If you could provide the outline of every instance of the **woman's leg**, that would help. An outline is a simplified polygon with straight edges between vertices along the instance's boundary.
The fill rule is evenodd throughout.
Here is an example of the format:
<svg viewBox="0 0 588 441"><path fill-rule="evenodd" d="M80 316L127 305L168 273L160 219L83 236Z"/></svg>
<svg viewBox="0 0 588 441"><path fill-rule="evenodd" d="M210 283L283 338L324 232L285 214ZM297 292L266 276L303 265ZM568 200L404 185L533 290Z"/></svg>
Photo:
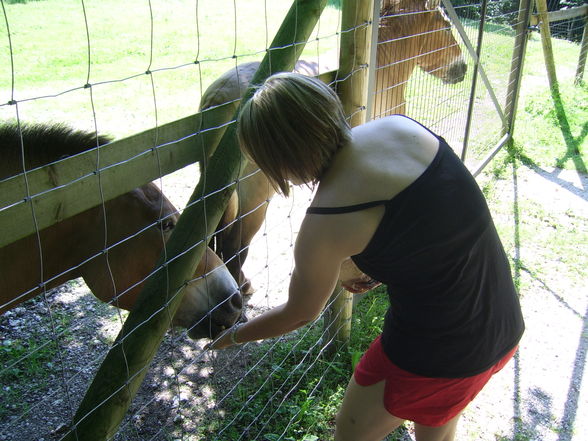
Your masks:
<svg viewBox="0 0 588 441"><path fill-rule="evenodd" d="M459 414L442 426L436 427L430 427L415 423L415 433L416 441L453 441L455 436L457 423L461 414Z"/></svg>
<svg viewBox="0 0 588 441"><path fill-rule="evenodd" d="M385 380L370 386L360 386L352 376L347 388L342 405L336 419L335 441L380 441L402 424L405 420L393 416L384 408L384 394Z"/></svg>

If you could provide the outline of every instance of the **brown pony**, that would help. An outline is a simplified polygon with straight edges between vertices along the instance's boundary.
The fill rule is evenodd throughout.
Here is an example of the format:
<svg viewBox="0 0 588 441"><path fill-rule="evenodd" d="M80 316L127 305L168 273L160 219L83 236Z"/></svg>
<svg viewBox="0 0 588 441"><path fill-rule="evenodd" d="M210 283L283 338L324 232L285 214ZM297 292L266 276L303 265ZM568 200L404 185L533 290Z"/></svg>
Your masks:
<svg viewBox="0 0 588 441"><path fill-rule="evenodd" d="M440 0L383 0L378 37L376 83L376 91L373 117L379 117L397 113L404 114L406 110L405 91L408 81L417 65L428 73L441 79L444 83L453 84L463 80L467 69L461 50L451 31L451 23L440 7Z"/></svg>
<svg viewBox="0 0 588 441"><path fill-rule="evenodd" d="M0 314L22 302L74 278L82 277L96 297L117 307L131 310L145 280L151 274L169 236L178 220L177 210L154 184L150 183L44 229L36 234L24 238L0 248ZM230 326L241 316L242 300L236 283L220 258L209 247L196 270L171 325L186 327L191 338L215 337L226 327ZM107 143L109 139L94 134L74 130L62 125L30 125L2 124L0 128L0 152L4 160L0 163L0 181L22 171L22 151L25 155L27 171L99 145Z"/></svg>

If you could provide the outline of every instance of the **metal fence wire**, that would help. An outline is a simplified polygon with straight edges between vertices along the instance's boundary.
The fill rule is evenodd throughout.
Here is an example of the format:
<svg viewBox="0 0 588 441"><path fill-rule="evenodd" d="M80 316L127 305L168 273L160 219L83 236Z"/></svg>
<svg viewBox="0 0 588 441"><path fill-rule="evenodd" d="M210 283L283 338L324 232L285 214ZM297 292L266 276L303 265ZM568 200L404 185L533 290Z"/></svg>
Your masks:
<svg viewBox="0 0 588 441"><path fill-rule="evenodd" d="M195 339L220 316L229 316L235 297L213 298L219 283L246 283L236 275L232 278L210 251L208 268L201 268L179 289L171 289L169 265L182 255L172 256L165 243L183 212L213 199L214 194L193 195L211 153L207 140L220 136L233 121L231 117L211 123L197 112L206 89L226 71L263 58L291 5L305 2L182 0L163 2L153 0L103 1L48 0L35 2L0 0L0 156L0 226L5 236L0 246L0 437L2 441L77 439L73 419L88 387L120 331L145 280L154 275L167 281L169 294L162 311L169 321L174 320L167 308L181 292L191 290L203 314L168 330L151 363L138 370L143 379L137 392L128 381L122 391L135 396L112 440L291 440L300 434L300 415L316 404L321 391L336 373L352 367L333 356L327 357L338 329L349 324L349 316L338 321L339 311L327 306L328 326L321 317L298 332L265 342L253 342L220 352L204 349L208 339ZM479 173L510 135L527 33L530 2L505 0L488 2L399 0L380 2L371 66L356 66L370 72L368 107L356 108L374 118L402 112L418 120L446 138L472 171ZM222 256L227 265L243 260L243 273L252 283L252 295L244 297L244 309L250 317L285 301L292 267L292 250L301 220L312 197L311 189L295 188L290 199L270 195L222 228L242 228L246 220L266 210L263 223L253 238L234 253ZM337 88L341 30L341 2L328 2L309 39L289 45L306 45L301 57L332 86ZM552 24L553 36L577 42L584 22L579 19ZM259 171L242 172L236 188L252 183ZM205 244L210 236L187 246L186 255ZM338 288L330 302L348 299L348 293ZM304 427L305 434L333 423L316 421L317 427ZM71 204L86 207L69 216ZM223 102L210 107L220 115ZM236 104L240 94L224 101Z"/></svg>

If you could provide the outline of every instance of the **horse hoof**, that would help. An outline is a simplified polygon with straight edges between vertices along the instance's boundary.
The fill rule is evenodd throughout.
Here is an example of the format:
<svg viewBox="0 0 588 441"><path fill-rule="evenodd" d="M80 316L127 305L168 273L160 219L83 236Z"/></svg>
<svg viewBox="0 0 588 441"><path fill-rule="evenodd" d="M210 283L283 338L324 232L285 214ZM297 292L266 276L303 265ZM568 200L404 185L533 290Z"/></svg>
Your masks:
<svg viewBox="0 0 588 441"><path fill-rule="evenodd" d="M240 289L243 297L250 297L255 293L255 289L252 286L251 282L247 279L242 285Z"/></svg>

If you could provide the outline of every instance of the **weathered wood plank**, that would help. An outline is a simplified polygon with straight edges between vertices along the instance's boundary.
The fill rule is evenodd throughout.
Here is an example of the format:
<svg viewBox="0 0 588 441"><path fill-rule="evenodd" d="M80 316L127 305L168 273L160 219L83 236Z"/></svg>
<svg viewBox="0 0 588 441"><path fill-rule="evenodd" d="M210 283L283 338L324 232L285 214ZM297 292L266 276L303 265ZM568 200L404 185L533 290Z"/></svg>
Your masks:
<svg viewBox="0 0 588 441"><path fill-rule="evenodd" d="M580 52L578 64L575 76L575 79L574 83L576 86L580 84L583 78L585 67L588 50L588 17L585 22L584 27L583 34L581 42Z"/></svg>
<svg viewBox="0 0 588 441"><path fill-rule="evenodd" d="M367 96L368 70L370 59L372 38L371 37L371 25L373 10L373 0L344 0L342 4L342 26L340 52L340 64L338 75L337 92L341 98L346 115L350 117L350 123L352 127L365 123L368 117L367 110Z"/></svg>
<svg viewBox="0 0 588 441"><path fill-rule="evenodd" d="M535 0L536 6L540 20L540 32L545 62L550 88L554 92L559 90L555 66L551 36L549 24L546 0Z"/></svg>
<svg viewBox="0 0 588 441"><path fill-rule="evenodd" d="M547 13L547 18L548 22L552 22L566 20L587 15L588 15L588 5L582 5L584 6L575 7L556 11L552 11ZM540 13L532 14L531 25L535 26L538 25L541 20Z"/></svg>

